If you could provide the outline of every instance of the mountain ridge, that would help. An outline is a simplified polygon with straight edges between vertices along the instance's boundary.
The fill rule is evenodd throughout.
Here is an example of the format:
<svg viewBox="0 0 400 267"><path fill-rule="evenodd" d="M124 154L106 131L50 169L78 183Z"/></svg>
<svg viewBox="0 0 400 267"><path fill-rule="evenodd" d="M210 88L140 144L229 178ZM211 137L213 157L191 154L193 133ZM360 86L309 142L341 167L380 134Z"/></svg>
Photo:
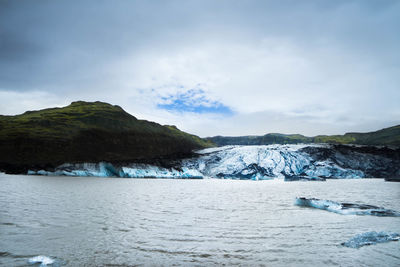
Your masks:
<svg viewBox="0 0 400 267"><path fill-rule="evenodd" d="M281 144L295 144L302 143L306 144L313 143L343 144L366 145L373 145L400 146L400 125L384 128L376 131L363 133L355 132L350 132L343 135L319 135L312 137L305 136L300 134L292 134L270 133L263 135L230 136L222 136L206 137L204 139L212 142L219 146L230 145L258 145Z"/></svg>
<svg viewBox="0 0 400 267"><path fill-rule="evenodd" d="M343 135L333 135L329 136L321 135L310 137L298 134L287 134L273 133L260 136L252 136L230 137L219 136L208 138L203 138L181 131L174 125L161 125L154 122L138 119L125 111L119 106L97 101L93 102L76 101L65 107L50 108L34 111L27 111L16 116L0 115L0 170L9 173L26 173L28 169L35 170L43 169L51 170L65 163L93 163L106 162L119 164L128 163L143 163L166 167L174 166L174 161L195 156L194 150L215 146L234 145L255 145L313 143L348 144L367 145L400 146L400 125L395 126L368 133L347 133Z"/></svg>

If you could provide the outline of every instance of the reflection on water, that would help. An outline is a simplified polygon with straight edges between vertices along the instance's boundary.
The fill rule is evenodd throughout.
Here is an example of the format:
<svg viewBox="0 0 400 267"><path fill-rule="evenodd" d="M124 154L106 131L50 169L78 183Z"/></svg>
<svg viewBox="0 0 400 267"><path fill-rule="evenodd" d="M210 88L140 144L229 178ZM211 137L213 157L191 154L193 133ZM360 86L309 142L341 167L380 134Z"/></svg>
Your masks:
<svg viewBox="0 0 400 267"><path fill-rule="evenodd" d="M0 265L11 266L25 266L29 258L40 255L46 255L56 260L56 264L69 266L146 265L234 265L297 266L311 265L396 266L400 265L400 241L354 249L339 245L357 234L370 231L383 231L400 232L400 218L348 215L342 215L293 205L297 196L312 197L342 202L370 204L400 211L400 183L390 183L375 179L353 180L330 180L324 183L314 182L248 181L218 180L173 180L16 176L0 174Z"/></svg>

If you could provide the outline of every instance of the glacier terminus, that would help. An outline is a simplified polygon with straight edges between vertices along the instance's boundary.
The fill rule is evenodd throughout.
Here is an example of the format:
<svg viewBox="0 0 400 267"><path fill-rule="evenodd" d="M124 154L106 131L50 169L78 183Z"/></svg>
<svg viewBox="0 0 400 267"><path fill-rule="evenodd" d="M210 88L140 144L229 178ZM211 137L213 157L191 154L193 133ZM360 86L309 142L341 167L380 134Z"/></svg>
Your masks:
<svg viewBox="0 0 400 267"><path fill-rule="evenodd" d="M272 179L284 179L288 181L297 180L319 180L341 178L396 177L400 176L400 162L397 151L386 147L373 147L323 144L291 144L286 145L238 146L227 146L211 148L196 151L192 157L172 161L168 165L162 164L127 163L110 163L106 162L92 163L65 163L52 170L29 170L27 174L36 175L51 175L113 177L136 178L178 178L183 179L187 178L194 179L210 178L231 179L265 180Z"/></svg>

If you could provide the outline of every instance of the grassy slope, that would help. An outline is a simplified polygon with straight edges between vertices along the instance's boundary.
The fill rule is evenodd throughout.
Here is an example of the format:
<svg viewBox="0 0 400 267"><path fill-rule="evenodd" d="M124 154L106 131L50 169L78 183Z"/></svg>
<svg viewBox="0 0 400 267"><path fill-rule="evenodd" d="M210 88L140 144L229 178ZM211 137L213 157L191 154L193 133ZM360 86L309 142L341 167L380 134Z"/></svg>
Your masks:
<svg viewBox="0 0 400 267"><path fill-rule="evenodd" d="M25 164L30 165L48 165L53 166L64 162L101 161L130 161L156 158L189 153L194 149L209 147L210 143L196 136L185 133L172 126L163 126L156 123L138 119L127 113L121 107L99 102L89 102L77 101L66 107L46 109L37 111L30 111L20 115L12 116L0 116L0 164L17 165Z"/></svg>
<svg viewBox="0 0 400 267"><path fill-rule="evenodd" d="M314 143L328 143L351 144L376 145L393 145L397 146L400 145L400 125L395 126L379 130L374 132L362 133L347 133L343 135L323 136L322 135L314 137L313 140Z"/></svg>
<svg viewBox="0 0 400 267"><path fill-rule="evenodd" d="M205 139L215 143L220 146L225 145L254 145L277 144L313 143L351 144L376 145L389 145L400 146L400 125L373 132L365 133L347 133L344 135L320 135L313 137L308 137L298 134L284 135L286 134L272 133L261 136L253 136L227 137L219 136L207 138Z"/></svg>
<svg viewBox="0 0 400 267"><path fill-rule="evenodd" d="M312 141L311 138L306 137L301 135L288 135L274 133L268 134L262 136L250 136L230 137L218 136L205 139L215 143L220 146L225 145L252 145L275 144L287 144L304 143L308 143Z"/></svg>

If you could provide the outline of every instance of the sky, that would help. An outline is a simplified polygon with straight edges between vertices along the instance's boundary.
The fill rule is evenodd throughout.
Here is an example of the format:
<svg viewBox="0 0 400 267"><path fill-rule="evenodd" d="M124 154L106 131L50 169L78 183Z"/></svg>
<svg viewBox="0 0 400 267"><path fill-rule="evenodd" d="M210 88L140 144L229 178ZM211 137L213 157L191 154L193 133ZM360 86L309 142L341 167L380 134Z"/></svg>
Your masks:
<svg viewBox="0 0 400 267"><path fill-rule="evenodd" d="M67 105L73 101L102 101L120 106L139 119L155 121L161 124L175 125L180 129L203 137L219 135L235 136L242 135L259 135L272 132L304 134L310 136L321 134L343 134L347 132L366 132L400 124L400 1L382 0L343 1L339 0L269 1L236 0L122 1L21 0L17 1L0 0L0 114L11 115L44 108Z"/></svg>

